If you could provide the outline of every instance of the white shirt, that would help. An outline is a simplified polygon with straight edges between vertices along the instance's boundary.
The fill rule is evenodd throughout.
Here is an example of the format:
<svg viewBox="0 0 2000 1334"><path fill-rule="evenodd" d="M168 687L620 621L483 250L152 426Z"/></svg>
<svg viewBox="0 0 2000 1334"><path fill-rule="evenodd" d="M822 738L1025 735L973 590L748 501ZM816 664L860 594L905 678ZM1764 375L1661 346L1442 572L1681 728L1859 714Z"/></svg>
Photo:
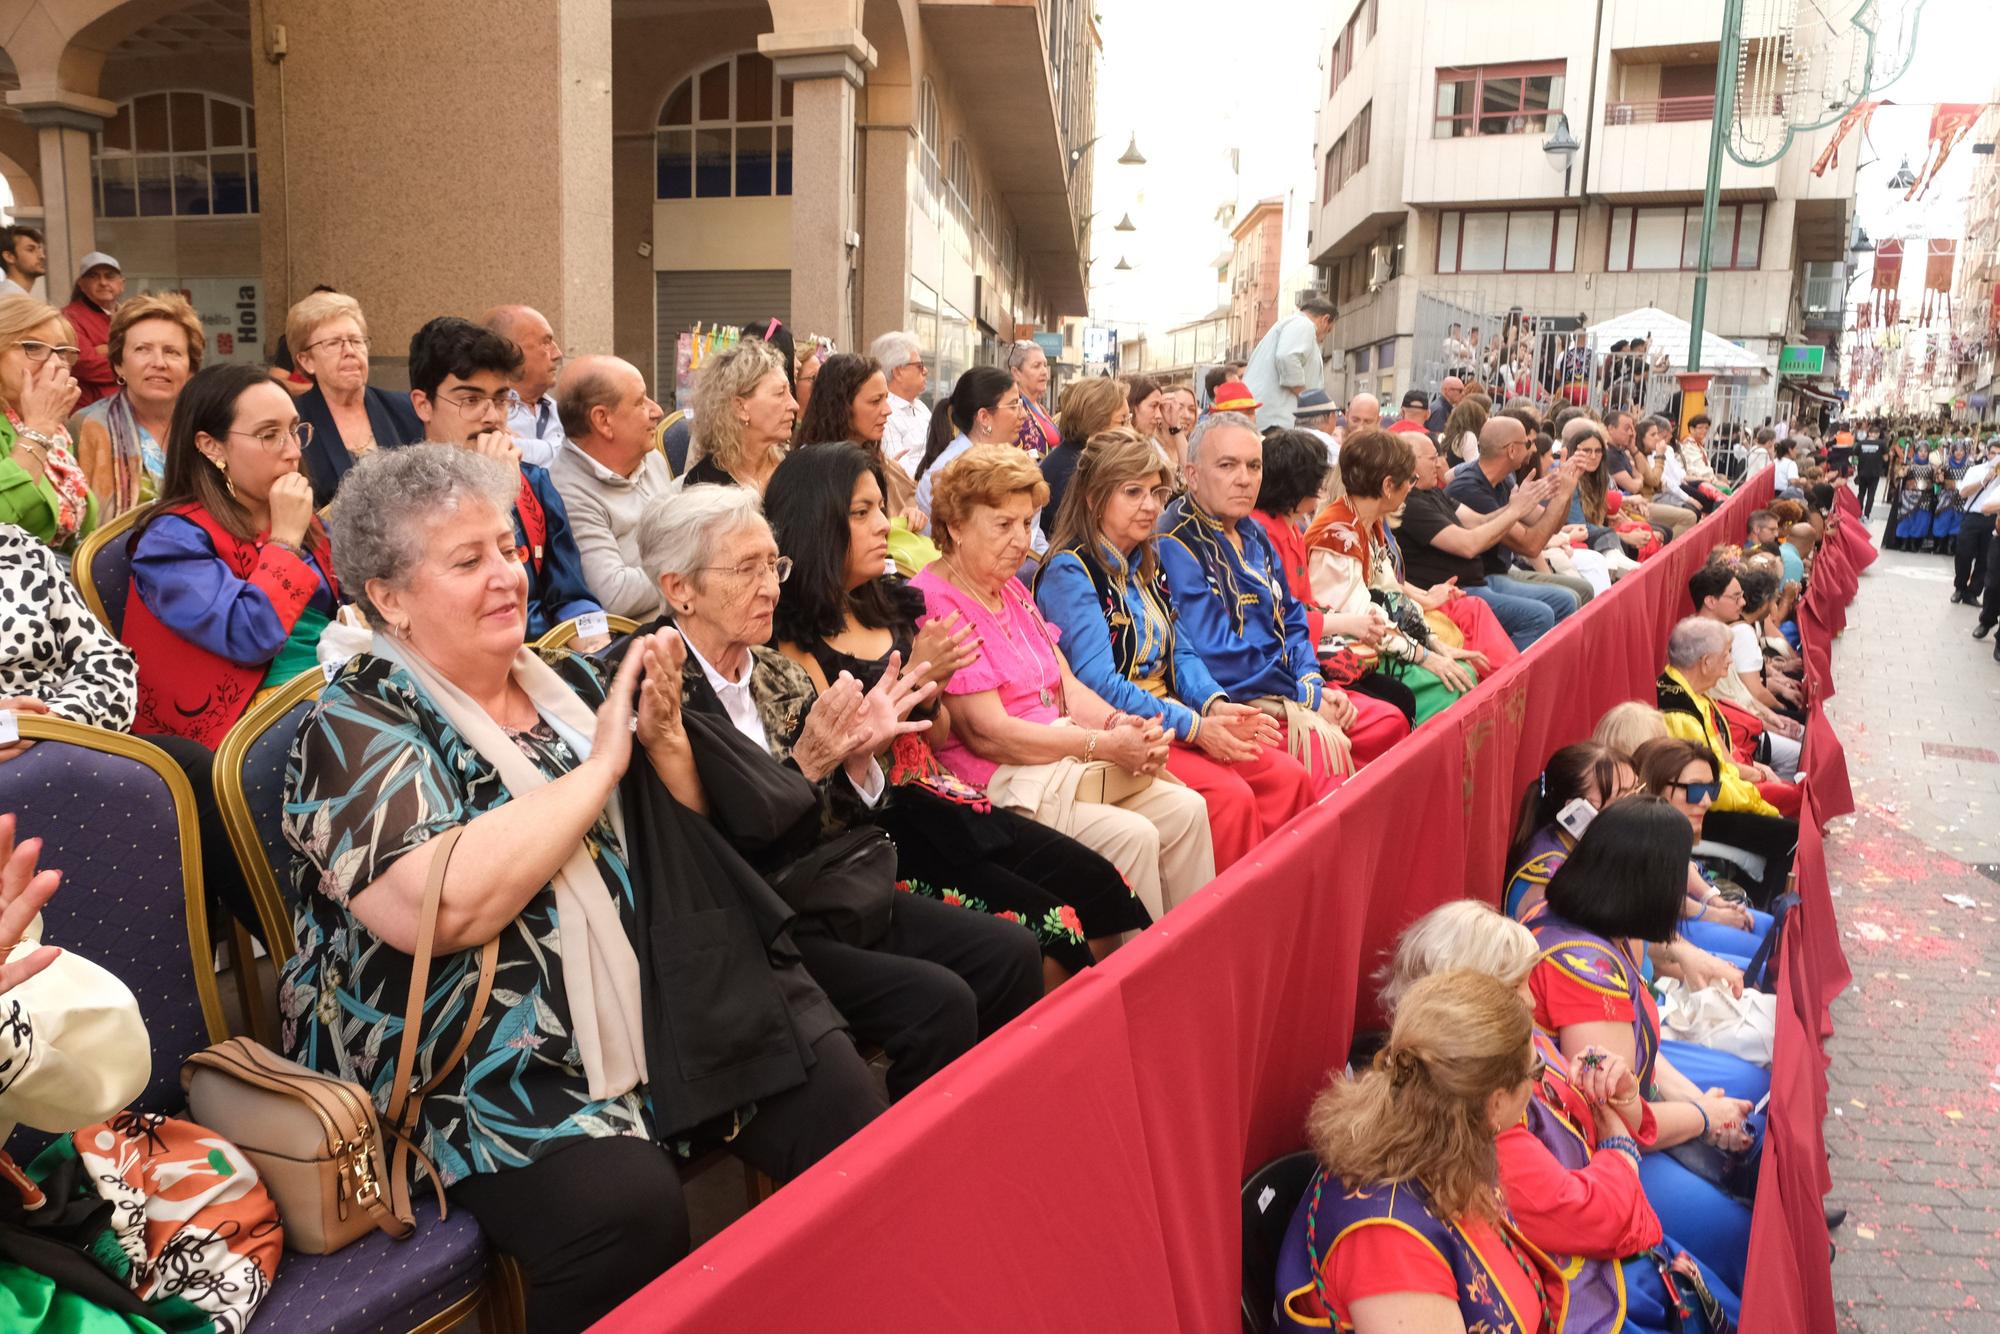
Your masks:
<svg viewBox="0 0 2000 1334"><path fill-rule="evenodd" d="M892 393L888 396L892 410L884 431L882 443L884 455L897 463L909 474L914 477L920 464L927 441L933 411L919 401L906 400Z"/></svg>
<svg viewBox="0 0 2000 1334"><path fill-rule="evenodd" d="M26 296L33 295L10 278L0 275L0 296L10 291L15 294Z"/></svg>
<svg viewBox="0 0 2000 1334"><path fill-rule="evenodd" d="M1775 465L1774 493L1779 493L1796 487L1800 470L1795 460L1789 457L1783 457L1776 460Z"/></svg>
<svg viewBox="0 0 2000 1334"><path fill-rule="evenodd" d="M755 660L747 652L740 676L735 679L725 677L683 633L682 638L688 650L700 667L733 726L745 737L768 754L770 750L768 734L759 715L750 684ZM871 763L867 768L871 779L865 787L854 783L850 774L848 781L865 803L872 807L880 801L886 787L886 779L879 765Z"/></svg>
<svg viewBox="0 0 2000 1334"><path fill-rule="evenodd" d="M1290 429L1295 423L1299 393L1320 383L1324 376L1319 335L1311 317L1301 312L1276 323L1254 349L1243 373L1243 383L1261 404L1254 419L1260 432L1274 425Z"/></svg>
<svg viewBox="0 0 2000 1334"><path fill-rule="evenodd" d="M932 514L932 482L947 467L972 448L973 442L961 433L943 450L917 483L914 502L929 520ZM1037 510L1030 532L1031 552L1038 557L1047 551L1048 538L1041 528L1040 518L1041 510Z"/></svg>
<svg viewBox="0 0 2000 1334"><path fill-rule="evenodd" d="M1754 629L1748 624L1739 620L1729 626L1731 638L1732 670L1739 675L1761 671L1763 664L1763 655Z"/></svg>
<svg viewBox="0 0 2000 1334"><path fill-rule="evenodd" d="M532 406L516 392L511 391L507 422L523 462L549 469L566 439L557 416L556 405L551 395L545 393Z"/></svg>
<svg viewBox="0 0 2000 1334"><path fill-rule="evenodd" d="M2000 506L2000 469L1991 461L1975 465L1967 470L1961 479L1960 486L1962 495L1967 493L1967 488L1975 488L1966 506L1967 511L1973 513L1995 513L1995 506Z"/></svg>
<svg viewBox="0 0 2000 1334"><path fill-rule="evenodd" d="M1670 445L1664 452L1661 459L1661 490L1672 499L1677 500L1690 507L1694 507L1692 500L1681 490L1681 484L1686 478L1685 468L1678 450Z"/></svg>

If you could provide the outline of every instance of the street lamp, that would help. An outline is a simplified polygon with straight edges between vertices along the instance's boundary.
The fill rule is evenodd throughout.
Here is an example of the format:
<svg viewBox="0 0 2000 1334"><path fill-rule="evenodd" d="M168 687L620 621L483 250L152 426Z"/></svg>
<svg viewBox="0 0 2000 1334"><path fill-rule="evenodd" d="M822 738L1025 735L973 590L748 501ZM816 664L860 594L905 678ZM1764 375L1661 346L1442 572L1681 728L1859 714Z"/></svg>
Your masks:
<svg viewBox="0 0 2000 1334"><path fill-rule="evenodd" d="M1128 143L1128 148L1117 160L1120 165L1145 165L1146 160L1137 148L1136 141L1136 132L1133 132Z"/></svg>
<svg viewBox="0 0 2000 1334"><path fill-rule="evenodd" d="M1114 267L1114 271L1129 271L1133 268L1122 255L1117 263Z"/></svg>
<svg viewBox="0 0 2000 1334"><path fill-rule="evenodd" d="M1556 129L1544 142L1542 147L1551 168L1564 174L1564 196L1568 196L1570 192L1570 174L1574 160L1581 146L1571 131L1566 113L1560 116Z"/></svg>
<svg viewBox="0 0 2000 1334"><path fill-rule="evenodd" d="M1131 219L1128 211L1115 226L1114 230L1122 232L1131 232L1136 231L1136 227Z"/></svg>

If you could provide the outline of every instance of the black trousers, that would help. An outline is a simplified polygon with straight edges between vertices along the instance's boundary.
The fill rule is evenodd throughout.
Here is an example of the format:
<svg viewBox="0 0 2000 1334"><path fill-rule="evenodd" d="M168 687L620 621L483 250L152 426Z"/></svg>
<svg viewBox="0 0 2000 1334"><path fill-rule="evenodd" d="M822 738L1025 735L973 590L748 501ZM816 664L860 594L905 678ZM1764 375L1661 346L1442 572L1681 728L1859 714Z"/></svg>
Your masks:
<svg viewBox="0 0 2000 1334"><path fill-rule="evenodd" d="M531 1334L561 1334L586 1328L687 1254L692 1240L675 1156L653 1141L625 1136L578 1140L525 1167L470 1176L447 1188L449 1202L472 1213L495 1246L521 1264L527 1280L527 1327ZM728 1147L738 1158L781 1181L793 1178L884 1110L871 1074L845 1033L833 1032L814 1045L816 1061L805 1085L764 1101Z"/></svg>
<svg viewBox="0 0 2000 1334"><path fill-rule="evenodd" d="M1033 934L1020 924L898 890L887 934L870 949L847 944L815 932L805 920L794 926L794 940L810 974L849 1023L856 1040L879 1044L892 1060L887 1079L891 1099L900 1098L1040 998L1043 988L1040 948Z"/></svg>
<svg viewBox="0 0 2000 1334"><path fill-rule="evenodd" d="M1349 692L1367 696L1395 706L1414 727L1416 708L1415 699L1411 688L1400 681L1383 675L1380 671L1369 671L1344 688Z"/></svg>
<svg viewBox="0 0 2000 1334"><path fill-rule="evenodd" d="M1985 578L1980 620L1981 624L1990 626L2000 622L2000 527L1997 527L1986 543Z"/></svg>
<svg viewBox="0 0 2000 1334"><path fill-rule="evenodd" d="M212 910L219 903L258 940L263 943L263 933L247 882L235 857L215 795L212 751L190 738L149 734L142 738L164 750L186 774L193 789L200 837L203 877ZM211 934L218 940L228 938L224 923L211 921Z"/></svg>
<svg viewBox="0 0 2000 1334"><path fill-rule="evenodd" d="M1988 549L1994 534L1996 516L1976 513L1967 513L1963 516L1955 550L1954 591L1973 601L1980 597L1985 584L1988 561Z"/></svg>
<svg viewBox="0 0 2000 1334"><path fill-rule="evenodd" d="M1738 848L1765 859L1766 871L1761 882L1744 886L1756 908L1763 909L1780 893L1784 892L1793 866L1798 840L1798 823L1793 819L1742 812L1722 812L1710 810L1704 819L1702 838Z"/></svg>
<svg viewBox="0 0 2000 1334"><path fill-rule="evenodd" d="M1865 518L1871 518L1878 488L1882 480L1881 475L1858 477L1856 484L1859 503Z"/></svg>

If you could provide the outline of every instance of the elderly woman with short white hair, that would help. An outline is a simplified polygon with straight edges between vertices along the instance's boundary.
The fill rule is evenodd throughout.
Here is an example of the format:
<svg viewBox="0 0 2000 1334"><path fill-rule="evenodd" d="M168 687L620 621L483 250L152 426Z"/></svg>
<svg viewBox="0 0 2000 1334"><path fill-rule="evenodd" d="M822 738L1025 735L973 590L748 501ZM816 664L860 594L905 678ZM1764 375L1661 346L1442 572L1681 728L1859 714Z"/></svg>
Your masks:
<svg viewBox="0 0 2000 1334"><path fill-rule="evenodd" d="M695 759L697 723L679 714L680 640L671 634L647 637L610 681L583 670L573 686L524 647L526 579L512 519L517 470L456 447L426 444L368 455L349 472L330 516L341 545L337 566L377 633L328 683L293 746L282 801L300 948L280 974L281 1046L293 1060L366 1087L380 1107L389 1105L430 876L442 876L413 1069L424 1095L415 1130L451 1202L471 1211L492 1243L524 1266L530 1331L580 1330L678 1260L691 1244L676 1155L720 1144L776 1177L796 1175L881 1110L871 1079L823 995L764 927L768 888L699 819L708 803ZM681 946L663 915L694 896L708 934ZM700 987L673 985L698 959Z"/></svg>
<svg viewBox="0 0 2000 1334"><path fill-rule="evenodd" d="M905 663L894 653L871 689L844 671L821 693L801 666L769 645L779 592L793 565L780 551L755 495L746 487L695 486L644 516L640 536L642 566L657 582L687 651L680 686L685 709L727 722L756 749L746 754L734 801L784 812L750 830L737 812L718 813L726 832L797 913L792 934L810 972L859 1037L881 1045L891 1060L887 1086L893 1099L909 1091L1040 998L1043 978L1039 944L1024 925L897 889L897 850L871 814L886 796L886 775L876 759L899 737L930 728L908 716L934 693L926 663ZM789 810L784 803L801 790L806 797Z"/></svg>
<svg viewBox="0 0 2000 1334"><path fill-rule="evenodd" d="M705 484L744 486L759 494L788 449L799 413L782 353L761 340L746 339L705 363L697 379L692 408L692 461L684 476L686 486Z"/></svg>
<svg viewBox="0 0 2000 1334"><path fill-rule="evenodd" d="M310 378L313 386L297 397L296 405L301 421L312 427L312 438L303 451L304 469L313 483L315 507L325 508L354 461L379 447L394 447L426 439L426 432L406 394L392 394L369 384L370 342L367 321L357 300L340 292L315 291L293 305L286 315L285 338L299 372Z"/></svg>
<svg viewBox="0 0 2000 1334"><path fill-rule="evenodd" d="M1038 463L1061 441L1061 431L1043 407L1052 376L1045 352L1033 340L1019 340L1010 347L1007 366L1021 397L1023 416L1016 440Z"/></svg>

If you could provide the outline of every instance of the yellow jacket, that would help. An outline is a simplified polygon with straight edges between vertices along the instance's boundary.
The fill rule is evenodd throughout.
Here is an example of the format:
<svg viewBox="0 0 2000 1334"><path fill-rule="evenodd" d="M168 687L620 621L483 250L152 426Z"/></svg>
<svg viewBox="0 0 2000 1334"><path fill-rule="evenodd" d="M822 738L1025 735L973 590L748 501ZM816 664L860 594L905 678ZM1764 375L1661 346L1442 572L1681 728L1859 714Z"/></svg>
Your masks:
<svg viewBox="0 0 2000 1334"><path fill-rule="evenodd" d="M1671 735L1706 747L1715 762L1721 789L1712 810L1778 816L1778 810L1763 798L1753 783L1743 777L1733 760L1726 726L1708 698L1692 690L1684 676L1672 667L1666 667L1658 681L1658 703L1664 714L1666 728Z"/></svg>

